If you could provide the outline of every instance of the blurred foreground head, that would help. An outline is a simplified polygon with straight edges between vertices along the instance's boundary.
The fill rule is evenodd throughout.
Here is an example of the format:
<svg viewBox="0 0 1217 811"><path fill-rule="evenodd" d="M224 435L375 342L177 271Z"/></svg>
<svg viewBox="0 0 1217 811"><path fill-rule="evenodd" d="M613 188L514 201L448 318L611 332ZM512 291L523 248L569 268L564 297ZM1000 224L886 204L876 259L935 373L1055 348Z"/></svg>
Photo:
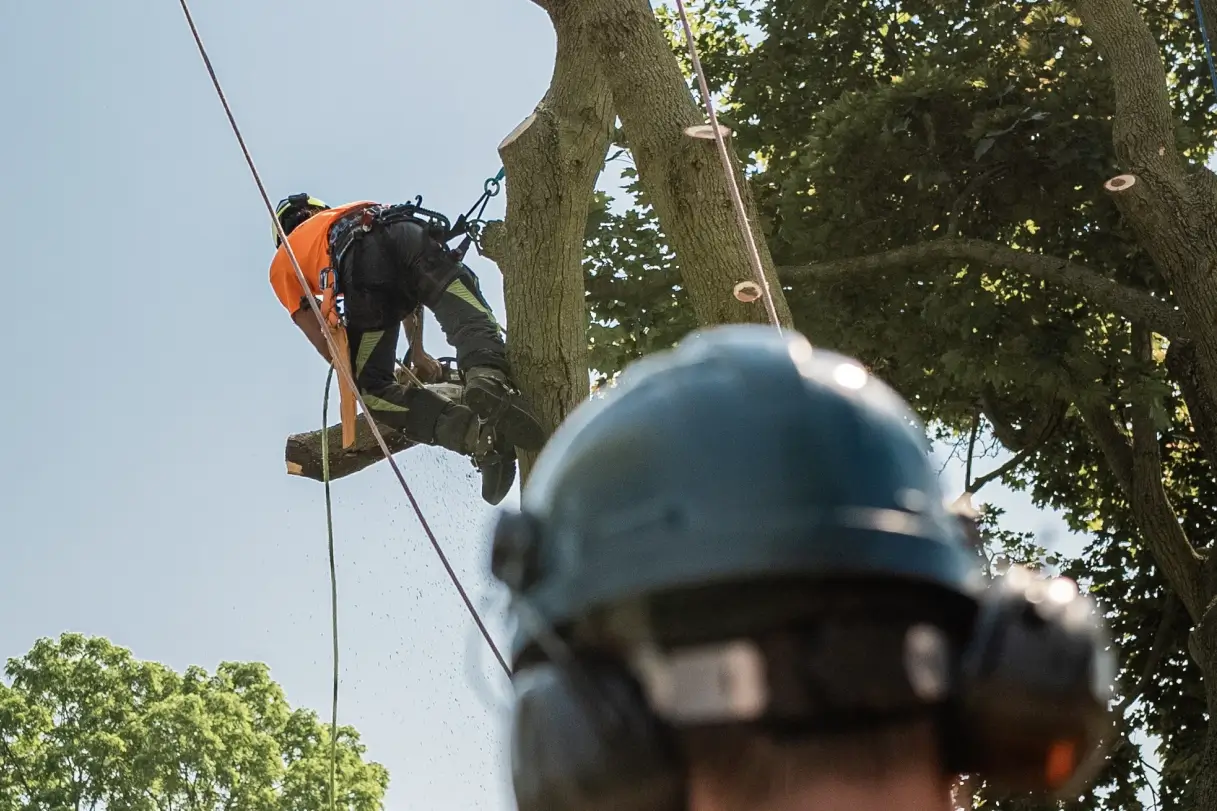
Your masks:
<svg viewBox="0 0 1217 811"><path fill-rule="evenodd" d="M1041 580L1019 569L987 589L958 518L945 508L921 425L901 398L855 361L814 348L800 335L757 326L728 326L693 334L676 348L633 364L606 396L585 403L559 428L538 460L517 512L505 512L496 526L492 570L513 592L515 709L511 752L515 793L521 811L649 811L896 807L947 811L952 778L966 772L1013 790L1075 792L1099 766L1113 669L1102 627L1090 601L1067 580Z"/></svg>

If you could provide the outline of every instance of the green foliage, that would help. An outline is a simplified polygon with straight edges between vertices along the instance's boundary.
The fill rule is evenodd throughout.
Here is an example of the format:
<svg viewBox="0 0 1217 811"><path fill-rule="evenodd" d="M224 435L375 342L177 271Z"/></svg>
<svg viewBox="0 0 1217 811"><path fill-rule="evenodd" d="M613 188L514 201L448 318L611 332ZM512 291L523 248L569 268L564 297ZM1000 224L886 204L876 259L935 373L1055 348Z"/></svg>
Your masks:
<svg viewBox="0 0 1217 811"><path fill-rule="evenodd" d="M264 664L223 662L212 676L193 666L180 675L157 663L137 661L129 652L103 639L65 633L58 640L40 639L25 656L8 660L6 672L11 684L0 683L0 811L103 808L109 811L211 811L218 808L245 811L321 811L329 806L330 731L311 710L291 709ZM355 729L339 726L337 808L352 811L380 809L389 774L381 765L363 761L364 748Z"/></svg>
<svg viewBox="0 0 1217 811"><path fill-rule="evenodd" d="M1069 4L1042 0L857 0L703 0L695 10L699 51L738 155L751 158L751 186L775 262L784 267L830 262L948 236L987 240L1079 262L1122 285L1169 299L1170 290L1101 188L1119 170L1112 144L1114 102L1109 75ZM1166 624L1164 654L1151 662L1169 592L1142 540L1119 481L1080 415L1089 406L1110 407L1114 426L1127 436L1133 400L1148 400L1161 436L1164 486L1194 547L1209 548L1217 525L1217 486L1175 383L1160 365L1135 360L1128 323L1062 287L1006 270L958 263L932 263L854 277L828 276L784 284L799 329L817 343L857 357L904 395L942 437L966 438L980 412L992 434L1011 450L1027 449L1025 462L1001 478L1007 486L1026 490L1037 505L1061 511L1071 528L1089 537L1081 560L1055 559L1032 538L1001 531L996 513L986 515L992 555L1059 569L1090 588L1106 613L1121 659L1120 696L1136 695L1126 714L1127 731L1158 737L1163 775L1147 777L1146 752L1127 739L1113 755L1095 790L1069 807L1139 809L1149 785L1162 809L1188 808L1188 776L1196 763L1206 723L1200 673L1186 652L1187 618ZM629 186L627 212L613 216L605 198L589 228L587 267L594 367L608 377L631 359L674 342L696 325L682 305L678 265L637 185ZM1166 56L1180 148L1199 166L1217 138L1212 89L1190 5L1135 0ZM987 808L1043 807L1028 800L982 795ZM672 48L688 68L683 40L673 33Z"/></svg>

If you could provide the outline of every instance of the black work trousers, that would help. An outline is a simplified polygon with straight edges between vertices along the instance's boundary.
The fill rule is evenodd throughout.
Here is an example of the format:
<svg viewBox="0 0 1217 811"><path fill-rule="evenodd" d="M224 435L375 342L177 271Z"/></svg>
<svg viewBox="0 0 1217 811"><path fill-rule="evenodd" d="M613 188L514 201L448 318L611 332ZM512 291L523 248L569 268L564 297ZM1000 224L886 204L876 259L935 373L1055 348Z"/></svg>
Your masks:
<svg viewBox="0 0 1217 811"><path fill-rule="evenodd" d="M395 365L401 322L421 303L432 311L450 344L455 348L458 368L465 370L477 366L493 367L509 374L502 332L480 290L476 276L467 266L457 261L418 224L406 221L376 227L356 240L347 251L339 270L351 356L351 370L372 417L418 442L434 442L436 423L449 401L426 389L404 386L396 382Z"/></svg>

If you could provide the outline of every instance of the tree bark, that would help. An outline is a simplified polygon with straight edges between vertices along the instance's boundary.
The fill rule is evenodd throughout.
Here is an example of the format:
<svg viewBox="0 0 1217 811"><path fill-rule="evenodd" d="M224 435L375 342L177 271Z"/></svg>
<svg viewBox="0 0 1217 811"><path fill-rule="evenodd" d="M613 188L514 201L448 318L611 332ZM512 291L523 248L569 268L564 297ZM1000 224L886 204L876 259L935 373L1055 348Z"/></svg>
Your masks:
<svg viewBox="0 0 1217 811"><path fill-rule="evenodd" d="M1204 410L1217 404L1217 182L1207 169L1188 167L1176 146L1175 123L1161 50L1132 0L1074 0L1087 34L1093 39L1111 74L1116 104L1112 133L1116 155L1127 174L1109 179L1104 186L1165 279L1185 318L1186 338L1194 349L1189 406ZM1142 403L1134 403L1132 450L1115 448L1110 413L1088 413L1085 417L1108 457L1124 457L1130 474L1128 491L1135 518L1157 562L1196 624L1189 648L1203 675L1210 715L1204 752L1187 798L1201 811L1217 811L1217 618L1213 606L1212 551L1207 566L1187 540L1162 486L1158 439ZM1193 423L1199 433L1207 423L1204 417Z"/></svg>
<svg viewBox="0 0 1217 811"><path fill-rule="evenodd" d="M1212 173L1203 168L1191 170L1177 149L1174 117L1169 96L1166 72L1159 46L1132 0L1074 0L1087 34L1093 39L1110 72L1115 93L1116 110L1113 122L1113 139L1116 155L1129 174L1110 179L1105 187L1168 283L1186 321L1187 337L1195 343L1198 380L1209 402L1217 402L1217 200Z"/></svg>
<svg viewBox="0 0 1217 811"><path fill-rule="evenodd" d="M1171 342L1166 354L1166 366L1173 380L1179 385L1197 441L1213 472L1217 477L1217 401L1209 401L1197 375L1194 345L1189 342L1180 340Z"/></svg>
<svg viewBox="0 0 1217 811"><path fill-rule="evenodd" d="M1179 522L1162 482L1162 470L1157 447L1158 438L1141 405L1133 423L1134 437L1131 445L1113 420L1110 408L1101 405L1080 403L1078 407L1085 423L1117 477L1127 497L1138 526L1158 565L1194 622L1201 617L1209 600L1203 577L1203 560L1192 546Z"/></svg>
<svg viewBox="0 0 1217 811"><path fill-rule="evenodd" d="M736 215L715 142L686 135L687 127L704 124L706 117L695 101L648 0L581 0L583 26L610 86L615 106L642 185L676 257L682 280L698 322L704 325L737 322L768 322L763 301L744 303L735 298L732 291L739 282L754 280L750 255ZM759 224L759 217L737 161L732 162L779 320L787 328L793 321Z"/></svg>
<svg viewBox="0 0 1217 811"><path fill-rule="evenodd" d="M1208 704L1209 716L1201 762L1189 786L1195 806L1199 811L1214 811L1217 807L1217 646L1217 601L1212 600L1212 585L1204 575L1204 562L1187 539L1163 486L1158 441L1143 404L1138 404L1133 419L1133 439L1131 447L1113 421L1108 407L1080 406L1084 419L1125 489L1137 524L1159 567L1195 625L1189 639L1190 654L1201 670Z"/></svg>
<svg viewBox="0 0 1217 811"><path fill-rule="evenodd" d="M329 427L324 435L320 430L289 436L286 441L285 458L287 473L318 481L323 481L322 450L323 437L328 433L330 460L330 477L332 481L351 475L384 459L383 453L373 437L364 417L360 415L357 419L355 443L347 450L342 449L340 424ZM381 425L381 432L390 450L395 453L411 448L416 444L387 426Z"/></svg>
<svg viewBox="0 0 1217 811"><path fill-rule="evenodd" d="M990 267L1012 270L1062 287L1134 323L1143 323L1168 338L1184 335L1184 321L1172 304L1153 297L1146 292L1126 287L1082 264L1046 255L1016 249L989 241L961 238L943 238L860 257L778 268L783 282L794 284L856 274L874 273L954 260L966 260Z"/></svg>
<svg viewBox="0 0 1217 811"><path fill-rule="evenodd" d="M507 212L504 221L487 224L483 238L483 251L502 269L507 319L511 329L507 347L516 380L547 432L552 432L572 409L587 398L590 390L584 274L582 265L588 216L596 181L604 165L614 121L611 94L595 60L588 57L589 43L579 20L578 3L561 0L535 0L549 15L557 36L557 50L550 88L532 114L501 143L498 151L505 167ZM521 482L526 480L533 459L528 455L521 458Z"/></svg>
<svg viewBox="0 0 1217 811"><path fill-rule="evenodd" d="M1209 723L1206 731L1204 748L1195 775L1193 785L1196 807L1202 811L1211 811L1217 807L1217 677L1210 677L1210 674L1217 674L1217 600L1213 600L1207 607L1202 617L1189 636L1190 654L1205 675L1204 679Z"/></svg>

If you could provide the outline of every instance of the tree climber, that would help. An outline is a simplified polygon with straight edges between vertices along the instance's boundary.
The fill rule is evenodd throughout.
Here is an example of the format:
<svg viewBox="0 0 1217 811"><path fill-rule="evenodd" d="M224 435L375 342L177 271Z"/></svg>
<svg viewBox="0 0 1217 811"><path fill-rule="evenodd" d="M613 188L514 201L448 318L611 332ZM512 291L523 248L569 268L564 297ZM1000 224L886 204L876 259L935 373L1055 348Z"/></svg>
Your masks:
<svg viewBox="0 0 1217 811"><path fill-rule="evenodd" d="M1091 601L1066 579L1041 579L1020 568L987 587L957 516L945 507L917 419L897 395L850 359L815 349L797 334L752 325L714 328L628 368L607 396L580 405L541 451L517 512L503 513L495 530L491 570L512 591L514 714L510 745L514 789L519 811L951 811L954 777L972 773L1001 788L1079 794L1101 764L1114 671L1101 621Z"/></svg>
<svg viewBox="0 0 1217 811"><path fill-rule="evenodd" d="M303 193L282 200L275 212L309 285L308 295L324 298L325 288L334 283L333 295L342 299L352 375L373 418L416 442L437 445L472 458L482 475L482 497L492 505L500 502L515 479L516 449L537 450L544 442L543 430L513 384L500 327L482 295L474 272L454 256L412 206L388 206L362 200L333 208ZM399 327L422 304L432 311L456 353L457 365L464 378L463 404L458 404L422 386L401 386L394 375ZM322 357L331 361L325 338L276 231L276 251L270 266L270 282L280 302Z"/></svg>

